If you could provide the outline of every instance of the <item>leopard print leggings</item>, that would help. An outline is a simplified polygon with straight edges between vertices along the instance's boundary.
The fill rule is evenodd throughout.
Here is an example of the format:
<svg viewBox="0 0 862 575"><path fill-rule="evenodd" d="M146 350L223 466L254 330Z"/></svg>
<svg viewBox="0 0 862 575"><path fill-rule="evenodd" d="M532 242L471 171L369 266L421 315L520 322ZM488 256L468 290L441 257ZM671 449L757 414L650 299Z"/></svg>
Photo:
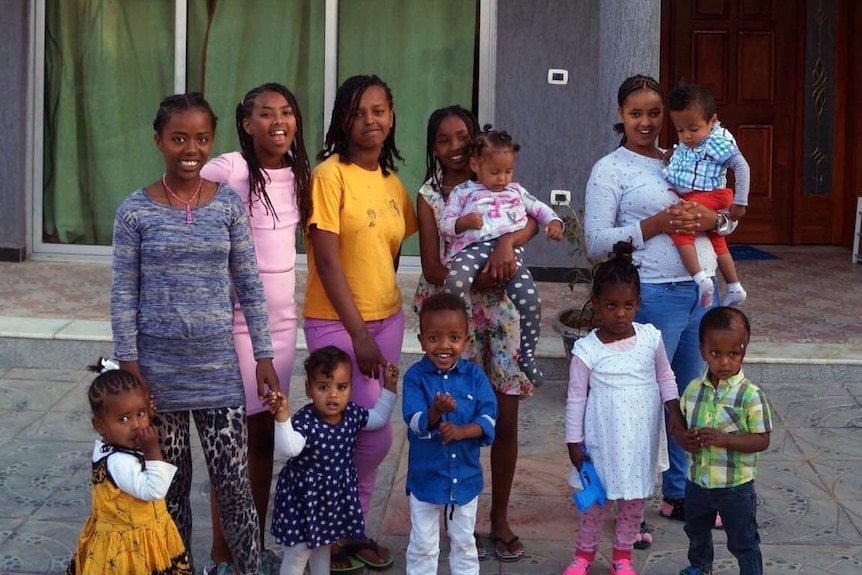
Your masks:
<svg viewBox="0 0 862 575"><path fill-rule="evenodd" d="M196 410L191 412L198 430L211 483L221 511L222 528L233 559L233 565L237 574L258 575L260 571L260 539L258 515L254 506L248 474L247 423L245 406L236 408L223 408ZM192 479L192 459L190 443L190 412L160 412L154 421L160 432L160 444L165 460L179 468L166 497L167 507L190 554L191 554L192 517L190 498Z"/></svg>

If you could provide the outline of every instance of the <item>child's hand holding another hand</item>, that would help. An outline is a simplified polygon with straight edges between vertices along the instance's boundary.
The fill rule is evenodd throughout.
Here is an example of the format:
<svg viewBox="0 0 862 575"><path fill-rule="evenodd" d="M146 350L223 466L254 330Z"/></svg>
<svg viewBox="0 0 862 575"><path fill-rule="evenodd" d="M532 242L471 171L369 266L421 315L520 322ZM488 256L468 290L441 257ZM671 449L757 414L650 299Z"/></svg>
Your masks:
<svg viewBox="0 0 862 575"><path fill-rule="evenodd" d="M564 236L564 232L562 222L558 220L552 220L545 229L545 231L549 238L556 241L561 241Z"/></svg>
<svg viewBox="0 0 862 575"><path fill-rule="evenodd" d="M274 416L275 420L279 422L287 421L290 415L287 397L282 392L270 390L266 395L263 401L264 404Z"/></svg>
<svg viewBox="0 0 862 575"><path fill-rule="evenodd" d="M692 453L698 451L703 446L700 441L699 429L695 428L689 429L677 429L673 437L681 447L685 450Z"/></svg>
<svg viewBox="0 0 862 575"><path fill-rule="evenodd" d="M464 430L461 426L448 422L444 421L440 423L438 428L444 444L454 441L459 441L465 438L465 434Z"/></svg>
<svg viewBox="0 0 862 575"><path fill-rule="evenodd" d="M399 376L399 370L397 366L390 363L387 363L383 371L384 379L384 388L393 393L397 393L397 384Z"/></svg>

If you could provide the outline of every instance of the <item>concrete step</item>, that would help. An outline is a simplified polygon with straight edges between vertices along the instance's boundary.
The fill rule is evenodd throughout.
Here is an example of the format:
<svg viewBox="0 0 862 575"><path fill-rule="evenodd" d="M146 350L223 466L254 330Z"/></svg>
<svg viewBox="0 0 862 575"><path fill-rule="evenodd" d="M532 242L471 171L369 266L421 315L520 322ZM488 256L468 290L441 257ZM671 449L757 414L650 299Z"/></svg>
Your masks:
<svg viewBox="0 0 862 575"><path fill-rule="evenodd" d="M87 365L99 356L111 356L112 342L109 322L99 321L0 316L0 368L17 367L64 369ZM759 382L800 382L805 383L862 381L862 353L858 345L847 343L786 343L755 340L751 343L746 359L746 374L753 380ZM564 381L568 379L568 362L561 338L553 333L541 336L537 352L539 362L548 381ZM415 333L405 333L401 359L402 371L423 356ZM298 336L299 353L294 368L294 374L301 375L306 349L304 335L300 329Z"/></svg>

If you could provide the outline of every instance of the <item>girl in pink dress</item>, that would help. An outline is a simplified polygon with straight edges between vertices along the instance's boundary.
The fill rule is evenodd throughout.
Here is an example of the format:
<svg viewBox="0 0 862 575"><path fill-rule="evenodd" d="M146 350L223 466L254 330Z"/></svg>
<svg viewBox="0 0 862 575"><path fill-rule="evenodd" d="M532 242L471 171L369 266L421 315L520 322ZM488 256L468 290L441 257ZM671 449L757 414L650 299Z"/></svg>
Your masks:
<svg viewBox="0 0 862 575"><path fill-rule="evenodd" d="M301 115L294 95L281 84L267 83L248 91L236 109L236 122L241 151L226 153L210 161L202 170L204 178L227 183L237 191L248 207L257 260L267 303L274 355L273 362L280 381L289 382L295 356L298 318L295 297L296 230L305 228L311 205L309 188L310 168L303 140ZM235 308L233 334L245 388L249 430L249 472L255 506L259 515L262 550L273 469L273 417L257 394L254 359L248 328L238 304ZM221 528L216 500L211 497L213 538L210 563L204 573L216 573L219 565L232 561ZM266 550L261 552L264 572L277 572L281 561L270 551Z"/></svg>

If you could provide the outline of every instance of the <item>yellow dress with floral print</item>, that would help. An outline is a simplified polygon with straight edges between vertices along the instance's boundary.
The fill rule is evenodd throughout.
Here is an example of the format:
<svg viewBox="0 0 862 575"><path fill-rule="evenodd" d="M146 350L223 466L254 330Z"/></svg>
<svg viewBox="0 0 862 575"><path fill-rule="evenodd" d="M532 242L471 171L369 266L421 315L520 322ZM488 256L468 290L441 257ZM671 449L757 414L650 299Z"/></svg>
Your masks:
<svg viewBox="0 0 862 575"><path fill-rule="evenodd" d="M108 471L106 456L93 463L93 513L87 520L79 537L77 549L66 571L67 575L121 574L126 575L193 575L188 554L176 526L167 510L164 499L153 501L144 501L120 490L115 484Z"/></svg>

